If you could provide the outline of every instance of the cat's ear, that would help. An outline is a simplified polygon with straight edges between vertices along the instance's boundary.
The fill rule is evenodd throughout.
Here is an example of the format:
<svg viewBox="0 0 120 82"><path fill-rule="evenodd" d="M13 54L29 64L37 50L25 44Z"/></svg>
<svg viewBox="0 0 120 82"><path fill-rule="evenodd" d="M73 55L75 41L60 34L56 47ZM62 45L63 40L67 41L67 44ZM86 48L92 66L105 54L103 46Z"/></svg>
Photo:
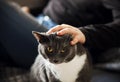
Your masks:
<svg viewBox="0 0 120 82"><path fill-rule="evenodd" d="M37 31L32 31L32 33L37 40L38 42L43 43L47 42L48 40L48 38L46 34L45 33L35 32Z"/></svg>

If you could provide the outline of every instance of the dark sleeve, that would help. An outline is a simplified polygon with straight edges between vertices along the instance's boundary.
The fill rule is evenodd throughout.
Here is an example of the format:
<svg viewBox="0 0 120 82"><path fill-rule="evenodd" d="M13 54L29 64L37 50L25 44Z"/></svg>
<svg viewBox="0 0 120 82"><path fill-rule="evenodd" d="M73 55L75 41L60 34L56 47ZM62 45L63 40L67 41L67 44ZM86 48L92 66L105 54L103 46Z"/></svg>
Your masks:
<svg viewBox="0 0 120 82"><path fill-rule="evenodd" d="M80 28L83 33L84 33L86 37L86 41L85 46L94 51L95 52L100 53L98 52L102 53L102 52L111 48L118 47L120 47L120 7L119 3L120 5L120 0L104 0L103 2L106 7L112 9L113 15L113 22L107 24L91 25L83 27Z"/></svg>
<svg viewBox="0 0 120 82"><path fill-rule="evenodd" d="M86 41L85 45L92 48L104 50L111 48L118 47L120 47L120 26L116 24L106 25L101 25L103 24L99 25L91 25L80 28L83 33L84 33L86 37Z"/></svg>

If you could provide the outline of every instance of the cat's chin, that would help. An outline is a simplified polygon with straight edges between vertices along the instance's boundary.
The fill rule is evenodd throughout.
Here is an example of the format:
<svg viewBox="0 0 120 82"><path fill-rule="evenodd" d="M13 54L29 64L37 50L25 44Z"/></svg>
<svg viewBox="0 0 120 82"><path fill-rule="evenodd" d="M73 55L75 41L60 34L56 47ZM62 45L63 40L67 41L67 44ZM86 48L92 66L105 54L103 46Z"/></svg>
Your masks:
<svg viewBox="0 0 120 82"><path fill-rule="evenodd" d="M60 64L64 62L58 62L60 61L56 62L51 61L53 62L49 61L50 63L55 64Z"/></svg>
<svg viewBox="0 0 120 82"><path fill-rule="evenodd" d="M57 65L62 63L51 63Z"/></svg>

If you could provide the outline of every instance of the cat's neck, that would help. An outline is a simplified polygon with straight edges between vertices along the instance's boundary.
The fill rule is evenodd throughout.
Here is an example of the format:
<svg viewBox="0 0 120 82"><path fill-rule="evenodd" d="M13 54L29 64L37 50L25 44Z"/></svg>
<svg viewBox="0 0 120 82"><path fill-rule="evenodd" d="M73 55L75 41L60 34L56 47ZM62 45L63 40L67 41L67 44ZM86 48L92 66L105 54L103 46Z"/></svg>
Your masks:
<svg viewBox="0 0 120 82"><path fill-rule="evenodd" d="M38 64L40 62L42 63L39 65L47 67L46 68L47 71L51 70L51 72L54 72L56 74L53 74L54 76L63 82L75 82L76 78L77 80L78 75L83 68L86 62L87 56L86 54L80 55L75 55L75 57L70 61L66 63L65 62L60 64L54 64L49 62L48 60L44 59L44 57L43 56L39 54L39 57L37 57L38 62L37 60L36 64ZM38 70L42 71L39 69L38 69ZM48 77L50 77L49 74ZM49 69L49 70L48 70L47 69Z"/></svg>
<svg viewBox="0 0 120 82"><path fill-rule="evenodd" d="M55 68L55 69L57 72L61 81L64 82L75 82L76 78L77 78L78 74L82 69L84 66L87 56L88 55L84 54L80 56L78 55L76 55L70 62L58 64L54 64Z"/></svg>

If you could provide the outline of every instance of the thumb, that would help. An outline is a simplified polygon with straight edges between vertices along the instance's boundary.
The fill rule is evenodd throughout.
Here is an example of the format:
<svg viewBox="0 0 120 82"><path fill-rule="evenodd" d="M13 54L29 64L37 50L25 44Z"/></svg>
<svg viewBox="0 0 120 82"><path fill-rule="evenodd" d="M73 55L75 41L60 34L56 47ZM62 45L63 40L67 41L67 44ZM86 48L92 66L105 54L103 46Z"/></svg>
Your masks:
<svg viewBox="0 0 120 82"><path fill-rule="evenodd" d="M75 38L71 41L71 45L75 45L78 41L78 40L79 39Z"/></svg>

